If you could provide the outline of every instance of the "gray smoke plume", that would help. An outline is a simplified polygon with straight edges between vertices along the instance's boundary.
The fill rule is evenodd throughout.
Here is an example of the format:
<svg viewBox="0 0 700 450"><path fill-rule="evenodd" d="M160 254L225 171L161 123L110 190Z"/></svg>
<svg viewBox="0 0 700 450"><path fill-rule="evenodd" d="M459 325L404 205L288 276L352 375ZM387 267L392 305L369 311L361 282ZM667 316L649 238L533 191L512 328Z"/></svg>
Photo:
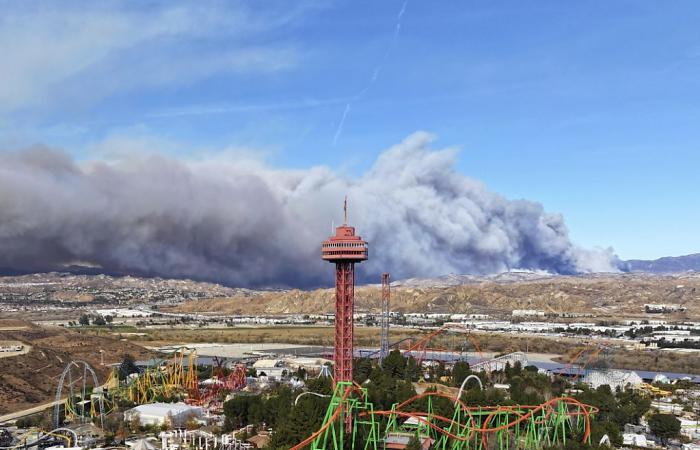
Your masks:
<svg viewBox="0 0 700 450"><path fill-rule="evenodd" d="M442 275L449 273L492 273L518 268L566 273L616 270L616 259L611 250L585 250L572 245L562 216L545 212L540 204L523 200L511 201L486 189L483 185L454 171L455 151L430 149L431 135L417 132L381 155L371 169L359 179L347 179L322 166L300 171L274 169L251 161L182 161L163 156L132 157L125 160L79 163L60 152L41 147L0 154L0 267L17 271L63 270L70 265L94 266L106 272L217 281L236 286L314 286L332 283L331 266L320 260L320 242L331 234L331 219L339 224L343 197L348 194L350 221L370 244L370 261L359 265L359 280L376 282L381 271L390 271L393 278Z"/></svg>

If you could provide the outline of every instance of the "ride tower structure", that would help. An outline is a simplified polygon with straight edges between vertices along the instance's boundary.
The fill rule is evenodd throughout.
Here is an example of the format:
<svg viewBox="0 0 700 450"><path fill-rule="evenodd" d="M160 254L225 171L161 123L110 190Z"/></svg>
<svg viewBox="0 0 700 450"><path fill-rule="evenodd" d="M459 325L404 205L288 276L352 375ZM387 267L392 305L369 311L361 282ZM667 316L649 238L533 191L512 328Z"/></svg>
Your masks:
<svg viewBox="0 0 700 450"><path fill-rule="evenodd" d="M384 360L388 355L389 351L389 344L390 300L390 273L382 273L381 278L382 307L381 326L380 357L379 355L380 365L382 365Z"/></svg>
<svg viewBox="0 0 700 450"><path fill-rule="evenodd" d="M353 368L353 339L354 325L353 321L354 307L354 284L355 278L354 265L368 259L368 243L355 233L355 228L347 224L347 197L344 203L344 224L335 228L335 235L324 241L321 247L321 253L322 259L335 264L336 296L334 368L334 382L352 382Z"/></svg>

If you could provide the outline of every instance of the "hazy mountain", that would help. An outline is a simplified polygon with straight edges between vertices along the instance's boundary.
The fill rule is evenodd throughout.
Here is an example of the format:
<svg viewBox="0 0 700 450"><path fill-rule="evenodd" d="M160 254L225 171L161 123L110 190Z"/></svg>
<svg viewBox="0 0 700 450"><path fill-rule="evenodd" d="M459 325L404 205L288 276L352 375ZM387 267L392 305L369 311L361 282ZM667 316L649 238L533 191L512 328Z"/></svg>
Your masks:
<svg viewBox="0 0 700 450"><path fill-rule="evenodd" d="M675 273L691 271L700 272L700 253L675 257L664 257L654 260L629 260L622 263L623 270L631 272L666 273Z"/></svg>

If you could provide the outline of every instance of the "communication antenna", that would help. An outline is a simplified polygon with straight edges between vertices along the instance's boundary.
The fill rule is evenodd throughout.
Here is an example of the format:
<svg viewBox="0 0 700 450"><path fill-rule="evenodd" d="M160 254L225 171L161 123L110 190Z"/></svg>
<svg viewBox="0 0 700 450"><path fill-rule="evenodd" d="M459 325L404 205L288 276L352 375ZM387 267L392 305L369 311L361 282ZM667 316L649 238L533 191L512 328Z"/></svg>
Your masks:
<svg viewBox="0 0 700 450"><path fill-rule="evenodd" d="M344 201L344 225L347 225L348 221L347 216L347 196L346 194Z"/></svg>

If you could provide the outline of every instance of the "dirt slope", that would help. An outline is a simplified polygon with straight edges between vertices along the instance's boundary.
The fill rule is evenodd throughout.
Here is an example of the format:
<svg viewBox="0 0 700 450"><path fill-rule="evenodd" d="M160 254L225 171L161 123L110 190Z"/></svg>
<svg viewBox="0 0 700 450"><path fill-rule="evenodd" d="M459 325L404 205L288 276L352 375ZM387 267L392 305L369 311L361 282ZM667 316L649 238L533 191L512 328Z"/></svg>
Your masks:
<svg viewBox="0 0 700 450"><path fill-rule="evenodd" d="M100 349L104 350L105 364L121 361L123 355L128 353L139 359L147 359L153 354L140 346L110 338L83 334L58 328L39 327L28 322L10 321L0 320L0 340L20 341L32 346L32 350L24 355L0 359L1 368L0 373L0 414L8 413L52 400L54 396L60 374L71 360L83 360L88 362L97 373L99 382L105 381L110 368L100 365Z"/></svg>
<svg viewBox="0 0 700 450"><path fill-rule="evenodd" d="M592 313L598 316L644 316L644 304L651 303L681 304L689 308L686 313L673 316L678 319L700 319L700 274L672 275L621 274L617 275L566 276L511 282L477 282L452 286L430 287L399 286L392 288L392 310L403 312L500 313L509 314L512 309L537 309L549 312L567 312ZM229 314L266 314L299 313L303 314L332 312L334 307L334 294L330 288L310 291L295 290L262 292L254 296L237 295L185 302L168 310L183 312L207 312ZM379 311L380 290L378 286L361 286L356 289L357 310Z"/></svg>

